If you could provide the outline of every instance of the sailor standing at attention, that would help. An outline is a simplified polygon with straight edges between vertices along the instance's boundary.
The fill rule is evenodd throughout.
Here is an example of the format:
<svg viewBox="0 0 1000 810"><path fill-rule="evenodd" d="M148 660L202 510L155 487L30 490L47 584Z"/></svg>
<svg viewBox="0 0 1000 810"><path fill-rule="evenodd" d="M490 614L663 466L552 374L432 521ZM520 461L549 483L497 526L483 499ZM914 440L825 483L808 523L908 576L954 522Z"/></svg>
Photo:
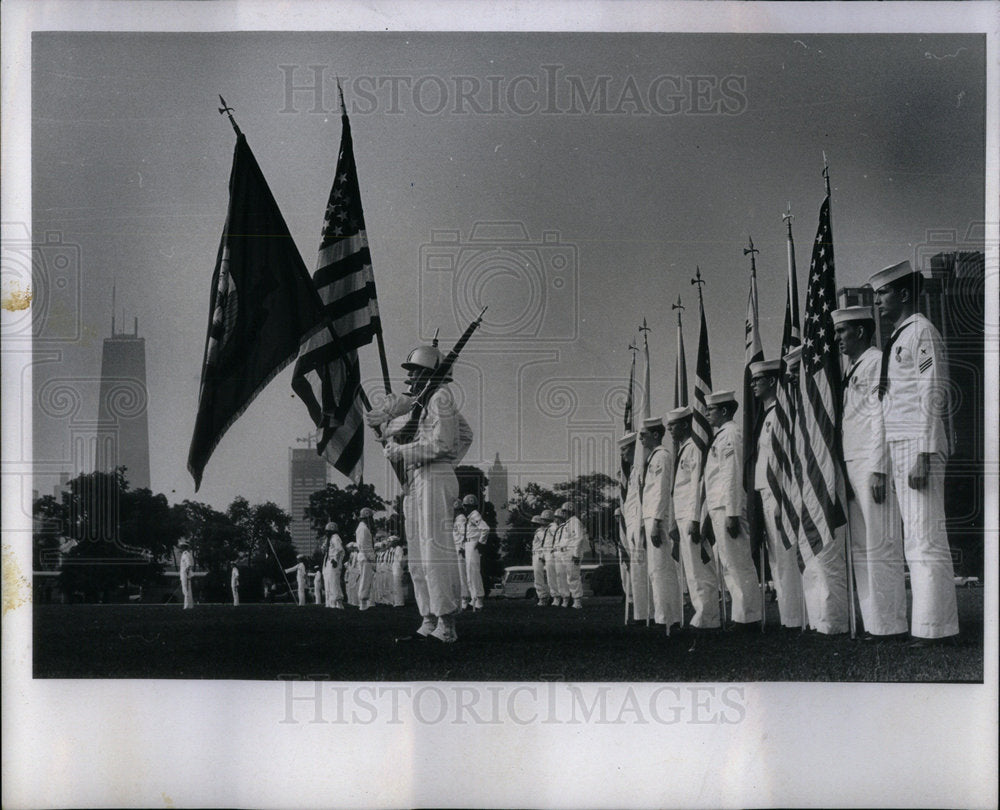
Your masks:
<svg viewBox="0 0 1000 810"><path fill-rule="evenodd" d="M895 328L882 354L879 395L893 483L903 523L903 542L906 564L909 569L912 598L911 632L915 646L925 646L958 636L959 630L953 565L945 526L944 495L945 464L951 448L945 421L948 414L948 368L943 338L931 322L916 310L924 281L919 271L914 273L908 260L881 270L870 278L879 311L893 322Z"/></svg>
<svg viewBox="0 0 1000 810"><path fill-rule="evenodd" d="M549 598L548 588L546 583L545 562L544 550L543 546L545 537L545 523L540 514L532 517L531 522L538 526L533 534L532 545L532 556L533 582L537 599L537 606L544 606L548 604Z"/></svg>
<svg viewBox="0 0 1000 810"><path fill-rule="evenodd" d="M706 499L716 541L715 548L721 562L723 575L732 599L732 621L744 629L761 620L760 595L756 572L751 553L746 511L746 494L742 484L743 456L743 440L741 428L732 420L738 406L733 390L711 392L706 397L706 416L714 431L704 470Z"/></svg>

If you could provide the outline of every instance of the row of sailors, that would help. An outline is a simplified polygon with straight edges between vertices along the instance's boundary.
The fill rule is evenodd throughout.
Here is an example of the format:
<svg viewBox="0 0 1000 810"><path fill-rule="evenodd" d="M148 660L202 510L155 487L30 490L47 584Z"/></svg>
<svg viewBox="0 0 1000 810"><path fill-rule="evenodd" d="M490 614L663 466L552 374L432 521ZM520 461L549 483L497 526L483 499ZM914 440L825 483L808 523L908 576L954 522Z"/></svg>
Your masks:
<svg viewBox="0 0 1000 810"><path fill-rule="evenodd" d="M532 517L531 522L539 526L534 533L532 544L532 563L535 588L539 606L551 605L577 609L583 609L583 589L580 567L585 550L589 545L588 533L577 515L573 502L564 502L560 508L554 511L547 509Z"/></svg>
<svg viewBox="0 0 1000 810"><path fill-rule="evenodd" d="M344 609L345 594L347 603L366 611L372 604L390 604L401 607L405 601L404 575L406 570L406 547L397 535L374 541L372 534L372 510L363 508L355 535L356 541L344 545L336 522L328 522L324 529L323 560L321 565L312 575L313 602L330 608ZM296 565L286 569L284 573L296 575L298 605L306 604L308 571L306 555L299 554ZM234 589L234 601L238 598Z"/></svg>
<svg viewBox="0 0 1000 810"><path fill-rule="evenodd" d="M871 279L879 309L896 326L884 351L873 348L874 314L870 307L849 307L832 312L836 342L850 364L844 379L840 443L847 482L847 523L815 549L802 536L783 544L776 522L777 504L767 473L775 449L772 442L780 361L751 363L753 392L765 409L754 451L755 488L762 504L766 543L783 627L809 627L827 635L849 630L849 589L845 535L849 536L853 573L867 641L912 636L916 647L956 637L959 631L952 561L946 533L943 501L944 467L950 446L945 425L947 364L942 338L930 321L915 311L922 279L905 261L877 273ZM651 606L657 623L670 627L682 621L682 584L685 579L695 612L690 624L697 628L720 627L725 590L732 596L732 622L746 626L762 620L763 582L752 560L743 477L744 442L741 428L732 420L738 406L732 390L706 395L706 416L714 432L704 464L692 437L692 410L688 407L671 410L666 420L646 419L639 434L628 434L619 441L623 463L631 466L621 510L623 542L635 619L648 618ZM702 496L716 541L710 552L701 538ZM786 372L797 379L800 350L785 356ZM910 573L913 612L908 626L904 562ZM672 434L677 454L660 444L666 429Z"/></svg>
<svg viewBox="0 0 1000 810"><path fill-rule="evenodd" d="M489 527L478 511L478 498L472 493L461 499L455 499L453 503L454 518L452 534L454 543L458 556L457 561L460 586L460 606L463 611L471 607L475 612L483 609L485 593L481 572L481 553L485 548Z"/></svg>

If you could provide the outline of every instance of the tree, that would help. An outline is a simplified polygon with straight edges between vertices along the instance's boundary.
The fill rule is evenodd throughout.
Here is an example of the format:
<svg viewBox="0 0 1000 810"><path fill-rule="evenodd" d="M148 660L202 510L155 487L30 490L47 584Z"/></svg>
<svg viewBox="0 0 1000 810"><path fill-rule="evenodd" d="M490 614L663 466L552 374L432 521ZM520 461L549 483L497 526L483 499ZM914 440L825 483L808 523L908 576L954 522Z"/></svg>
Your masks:
<svg viewBox="0 0 1000 810"><path fill-rule="evenodd" d="M590 538L592 550L599 548L610 553L613 547L608 540L614 536L614 510L617 503L617 481L602 473L589 473L565 482L558 483L549 489L535 482L529 482L523 487L515 487L509 502L509 528L501 550L503 565L528 564L531 558L531 543L538 524L531 523L531 517L546 509L555 510L568 500L572 503Z"/></svg>
<svg viewBox="0 0 1000 810"><path fill-rule="evenodd" d="M485 502L485 495L489 481L485 474L479 468L469 465L460 465L455 468L455 472L459 485L459 499L469 494L475 495L481 507Z"/></svg>
<svg viewBox="0 0 1000 810"><path fill-rule="evenodd" d="M311 494L305 516L310 519L313 527L317 534L322 533L325 524L331 520L339 524L342 538L349 539L348 535L353 533L361 508L368 507L374 512L382 511L386 507L386 503L376 492L371 484L351 484L342 490L335 484L328 484L325 488ZM399 515L402 513L401 496L398 500ZM377 524L384 526L386 519L382 518Z"/></svg>
<svg viewBox="0 0 1000 810"><path fill-rule="evenodd" d="M64 550L59 580L63 593L78 595L86 601L112 601L126 598L128 584L139 587L153 583L160 574L162 563L183 532L183 523L162 494L154 494L148 489L131 490L120 466L113 473L97 472L81 475L69 482L59 501L49 496L36 500L33 511L40 520L42 530L35 543L40 555L44 552L50 555L57 538Z"/></svg>

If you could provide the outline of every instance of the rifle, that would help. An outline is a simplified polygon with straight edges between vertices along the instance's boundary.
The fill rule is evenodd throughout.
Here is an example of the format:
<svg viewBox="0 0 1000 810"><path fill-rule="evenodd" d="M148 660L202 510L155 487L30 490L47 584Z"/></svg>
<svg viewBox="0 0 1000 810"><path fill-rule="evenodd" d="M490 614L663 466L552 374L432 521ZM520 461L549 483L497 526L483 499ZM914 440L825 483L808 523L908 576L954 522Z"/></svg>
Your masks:
<svg viewBox="0 0 1000 810"><path fill-rule="evenodd" d="M448 377L458 356L476 329L480 326L487 307L484 307L477 319L470 324L452 349L440 364L433 372L429 380L412 405L408 420L402 428L393 436L396 443L401 445L410 443L414 441L420 420L431 398L440 388ZM401 482L405 481L405 472L399 460L392 463L397 476Z"/></svg>

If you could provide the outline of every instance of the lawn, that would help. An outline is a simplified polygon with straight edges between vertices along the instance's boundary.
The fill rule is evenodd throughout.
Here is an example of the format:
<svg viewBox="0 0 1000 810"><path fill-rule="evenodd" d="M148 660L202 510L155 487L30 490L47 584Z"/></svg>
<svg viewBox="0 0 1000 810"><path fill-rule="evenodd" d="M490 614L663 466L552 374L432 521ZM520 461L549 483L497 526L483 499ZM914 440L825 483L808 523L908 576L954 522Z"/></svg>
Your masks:
<svg viewBox="0 0 1000 810"><path fill-rule="evenodd" d="M962 633L959 645L915 650L902 643L871 643L778 629L772 622L765 632L714 632L666 637L661 628L623 625L621 598L592 599L584 611L535 607L530 600L490 599L482 613L467 613L458 620L459 641L449 646L430 640L397 644L396 638L410 633L419 622L415 607L336 611L317 606L204 604L185 612L176 605L34 605L33 672L39 678L89 678L270 679L316 677L352 681L516 681L561 680L580 682L816 681L981 682L983 675L983 589L958 589ZM768 605L768 621L776 620L776 605Z"/></svg>

